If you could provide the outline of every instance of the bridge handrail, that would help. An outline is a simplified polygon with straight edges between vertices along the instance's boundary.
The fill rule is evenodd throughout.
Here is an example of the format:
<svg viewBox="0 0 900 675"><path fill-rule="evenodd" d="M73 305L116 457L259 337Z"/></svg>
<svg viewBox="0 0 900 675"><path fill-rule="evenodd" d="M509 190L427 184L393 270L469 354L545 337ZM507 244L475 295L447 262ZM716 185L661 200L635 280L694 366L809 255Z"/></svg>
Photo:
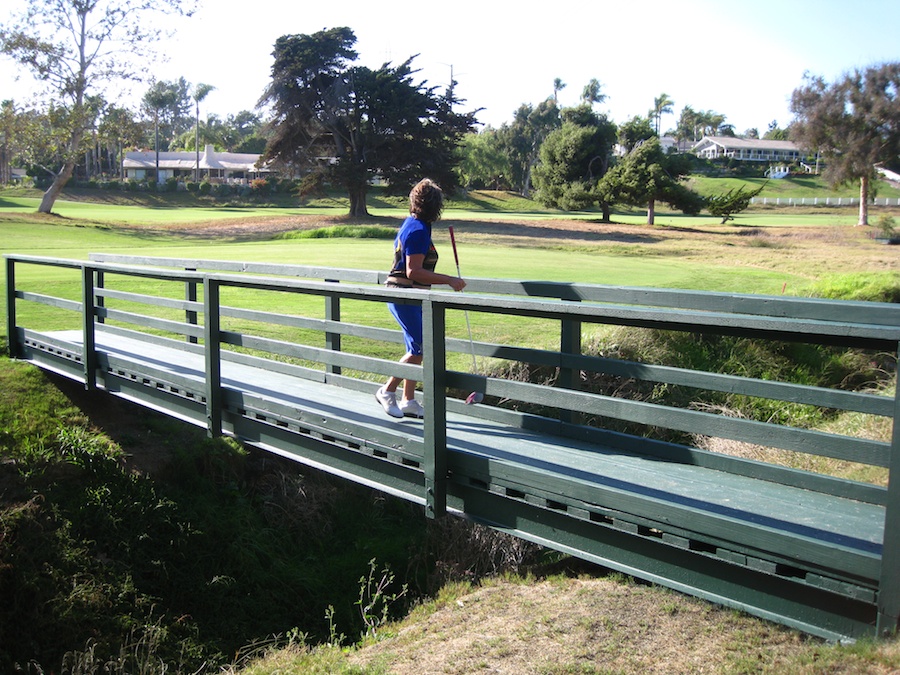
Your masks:
<svg viewBox="0 0 900 675"><path fill-rule="evenodd" d="M467 293L493 294L601 303L614 301L618 304L693 309L744 314L828 320L832 315L835 301L825 299L758 295L687 290L545 281L531 281L473 278L467 277ZM250 263L233 261L96 253L90 253L89 260L99 262L178 268L188 270L208 270L325 279L341 282L382 284L388 275L383 272L286 264ZM857 322L864 317L868 323L900 326L900 306L886 303L878 314L872 313L872 302L842 301L842 321Z"/></svg>
<svg viewBox="0 0 900 675"><path fill-rule="evenodd" d="M451 310L513 314L561 320L562 328L575 326L580 335L581 323L602 323L699 332L761 336L771 339L806 339L817 342L861 345L871 347L894 347L900 339L900 327L726 313L721 312L563 301L549 303L531 298L402 290L347 284L306 280L158 269L99 261L77 264L95 274L107 273L257 289L288 291L324 296L336 308L340 298L376 301L424 301L444 312ZM476 388L492 396L563 409L579 399L578 411L687 432L701 420L717 428L720 435L743 442L765 441L774 447L888 467L891 448L883 443L787 429L748 420L730 419L702 411L660 409L658 405L578 393L567 393L565 403L555 404L552 397L521 383L448 370L440 376L451 387ZM790 383L776 383L737 376L650 365L582 355L579 337L576 354L477 342L471 347L483 356L558 366L561 374L587 371L615 374L651 382L688 386L764 398L819 405L889 417L894 413L890 399L868 393L836 391ZM332 339L326 349L303 350L283 343L221 330L220 338L226 345L249 346L282 356L304 358L324 364L336 376L345 366L380 375L395 374L423 379L421 367L390 365L341 355L340 338L344 335L400 342L396 330L344 323L337 314L336 319L314 319L221 305L216 316L293 326L323 332ZM180 322L98 306L93 309L99 321L114 320L183 335L195 342L203 338L203 329L194 321ZM95 287L96 300L118 299L186 310L195 316L203 311L203 302L168 299ZM71 301L53 301L18 291L18 298L75 308ZM868 488L855 491L866 501L883 502L881 490ZM467 343L457 338L444 338L442 348L462 352ZM16 255L18 262L53 264L55 259ZM868 303L868 317L880 316L885 307ZM317 278L336 276L330 268L313 276ZM76 267L73 261L60 261L60 266ZM570 378L563 388L577 389ZM228 263L246 270L249 264ZM231 358L226 350L221 358Z"/></svg>

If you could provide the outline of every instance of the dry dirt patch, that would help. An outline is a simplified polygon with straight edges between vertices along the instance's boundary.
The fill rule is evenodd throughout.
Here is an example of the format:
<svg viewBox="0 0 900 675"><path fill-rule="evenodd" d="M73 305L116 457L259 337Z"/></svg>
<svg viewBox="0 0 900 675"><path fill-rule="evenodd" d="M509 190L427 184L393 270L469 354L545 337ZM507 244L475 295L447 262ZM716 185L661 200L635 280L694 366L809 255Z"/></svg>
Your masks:
<svg viewBox="0 0 900 675"><path fill-rule="evenodd" d="M425 616L404 622L395 636L360 650L348 658L357 666L379 666L392 674L407 675L486 673L720 673L739 662L757 661L778 672L778 661L812 641L795 632L708 603L654 587L609 578L549 579L525 584L495 580Z"/></svg>

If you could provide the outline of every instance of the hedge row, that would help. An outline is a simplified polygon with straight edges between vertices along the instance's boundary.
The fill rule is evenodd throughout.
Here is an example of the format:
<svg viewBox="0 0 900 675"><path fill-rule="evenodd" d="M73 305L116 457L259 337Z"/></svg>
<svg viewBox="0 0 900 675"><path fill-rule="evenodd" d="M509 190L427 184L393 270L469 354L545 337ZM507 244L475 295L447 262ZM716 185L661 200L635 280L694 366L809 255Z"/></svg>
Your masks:
<svg viewBox="0 0 900 675"><path fill-rule="evenodd" d="M186 191L202 195L211 195L219 197L228 197L232 196L249 197L257 195L290 194L297 191L300 182L295 180L270 178L253 179L247 184L213 183L205 180L200 182L190 181L181 181L175 178L169 178L165 182L159 183L147 181L109 179L73 180L68 183L69 187L84 189L94 189L133 192L153 192L160 193ZM35 188L47 189L53 181L41 178L34 181Z"/></svg>

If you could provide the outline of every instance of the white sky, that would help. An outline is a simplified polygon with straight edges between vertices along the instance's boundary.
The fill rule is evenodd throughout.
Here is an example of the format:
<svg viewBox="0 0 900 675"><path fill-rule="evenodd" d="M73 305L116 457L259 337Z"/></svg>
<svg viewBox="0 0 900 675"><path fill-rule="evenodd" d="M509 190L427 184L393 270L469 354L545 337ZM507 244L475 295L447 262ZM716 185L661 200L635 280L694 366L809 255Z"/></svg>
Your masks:
<svg viewBox="0 0 900 675"><path fill-rule="evenodd" d="M170 61L153 66L155 78L167 81L182 76L191 83L205 82L217 87L201 105L201 116L212 113L222 116L254 108L269 79L274 41L282 34L312 33L327 27L349 26L357 36L358 64L376 67L387 60L397 64L415 53L420 78L432 85L446 86L452 72L458 83L457 95L466 100L465 109L483 108L478 121L496 126L509 121L520 103L536 103L552 95L552 83L558 76L568 85L560 94L561 105L575 105L586 82L598 78L608 99L598 107L619 124L634 115L646 115L656 96L665 91L674 101L674 114L663 117L663 129L673 128L683 105L724 114L739 134L753 126L763 133L773 119L783 127L790 123L789 98L807 71L832 81L848 70L900 59L900 0L631 0L545 0L534 4L462 0L446 3L399 0L292 0L204 0L200 12L178 24L176 35L161 48ZM27 76L15 82L15 65L0 58L0 99L24 100L35 87ZM0 23L6 20L11 9L0 10ZM146 89L145 85L132 96L132 105Z"/></svg>

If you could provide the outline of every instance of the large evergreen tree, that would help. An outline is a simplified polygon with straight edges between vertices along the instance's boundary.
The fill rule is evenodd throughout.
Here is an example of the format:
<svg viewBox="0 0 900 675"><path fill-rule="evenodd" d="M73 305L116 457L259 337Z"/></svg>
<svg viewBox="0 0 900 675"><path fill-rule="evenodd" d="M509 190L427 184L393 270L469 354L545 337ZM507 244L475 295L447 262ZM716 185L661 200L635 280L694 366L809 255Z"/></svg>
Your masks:
<svg viewBox="0 0 900 675"><path fill-rule="evenodd" d="M832 184L844 184L858 180L860 184L860 205L858 225L868 225L869 185L879 162L895 162L900 152L900 62L891 62L847 74L830 85L820 77L808 76L804 84L793 92L790 107L797 118L790 129L790 138L811 152L818 152L827 164L823 175Z"/></svg>
<svg viewBox="0 0 900 675"><path fill-rule="evenodd" d="M562 126L549 134L540 148L540 163L534 168L535 198L544 205L570 210L582 209L599 202L602 209L604 222L608 222L610 216L609 205L597 191L597 183L607 171L617 131L616 126L604 116L595 113L587 102L577 107L563 110L561 116L563 120Z"/></svg>
<svg viewBox="0 0 900 675"><path fill-rule="evenodd" d="M433 178L449 193L458 185L453 169L458 155L454 152L463 135L474 128L476 112L458 113L453 108L461 102L453 97L453 83L444 95L413 80L412 58L396 66L385 64L376 70L351 65L358 55L353 48L357 39L351 29L344 27L325 30L309 35L285 35L277 39L273 53L272 80L261 100L273 108L265 157L296 173L316 174L344 187L349 195L351 216L367 216L366 196L371 179L378 175L399 192L404 192L423 175Z"/></svg>
<svg viewBox="0 0 900 675"><path fill-rule="evenodd" d="M634 206L647 206L648 222L651 226L655 221L655 205L657 201L662 201L686 213L696 214L702 209L704 202L702 197L682 184L679 180L688 174L690 169L689 160L684 155L674 154L667 155L662 149L658 138L654 136L641 144L618 162L601 180L598 189L605 200L611 203L623 203Z"/></svg>

